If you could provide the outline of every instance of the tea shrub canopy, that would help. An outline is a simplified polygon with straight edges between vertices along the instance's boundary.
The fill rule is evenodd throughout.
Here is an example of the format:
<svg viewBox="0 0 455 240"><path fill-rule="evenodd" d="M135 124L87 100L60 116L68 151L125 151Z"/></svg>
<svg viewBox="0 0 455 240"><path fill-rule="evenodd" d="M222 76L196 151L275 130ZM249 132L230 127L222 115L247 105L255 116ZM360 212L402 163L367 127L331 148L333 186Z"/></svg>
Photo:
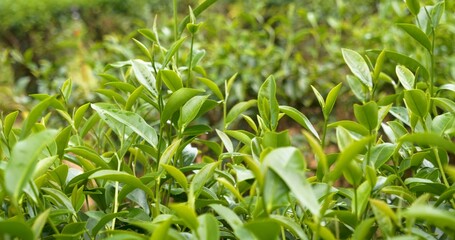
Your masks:
<svg viewBox="0 0 455 240"><path fill-rule="evenodd" d="M171 16L167 21L158 20L124 37L106 36L99 45L86 43L80 35L68 46L72 62L65 66L66 57L59 58L58 64L35 62L33 49L24 52L11 46L2 53L1 67L14 79L17 62L26 67L36 79L36 88L29 100L19 101L20 92L11 88L20 85L23 79L0 81L11 95L0 96L14 100L0 115L0 237L8 239L450 239L455 237L454 193L455 111L452 55L453 43L453 3L442 1L407 1L356 6L349 2L336 1L336 8L330 8L328 3L302 5L292 1L264 1L257 5L250 1L229 2L212 0L185 3L175 0L157 5L170 11L162 15ZM56 69L78 78L51 79ZM72 4L107 4L114 9L117 2L80 2ZM380 33L371 29L379 24L392 27ZM52 0L34 4L50 7ZM63 7L71 2L61 1L55 8ZM361 40L355 38L362 33L371 34ZM264 11L268 8L277 9L275 13ZM218 13L224 7L226 14Z"/></svg>

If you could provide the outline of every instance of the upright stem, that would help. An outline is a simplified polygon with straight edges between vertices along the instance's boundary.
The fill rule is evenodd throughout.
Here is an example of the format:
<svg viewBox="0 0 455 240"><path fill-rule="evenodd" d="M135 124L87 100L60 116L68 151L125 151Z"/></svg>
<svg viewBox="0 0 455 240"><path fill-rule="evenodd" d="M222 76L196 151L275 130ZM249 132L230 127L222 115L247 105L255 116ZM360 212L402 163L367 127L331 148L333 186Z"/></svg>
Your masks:
<svg viewBox="0 0 455 240"><path fill-rule="evenodd" d="M322 134L321 147L324 149L325 146L326 136L328 121L328 119L326 118L324 118L323 132Z"/></svg>
<svg viewBox="0 0 455 240"><path fill-rule="evenodd" d="M192 67L193 52L194 38L195 38L194 34L191 34L191 43L190 48L189 61L188 74L187 87L192 87Z"/></svg>
<svg viewBox="0 0 455 240"><path fill-rule="evenodd" d="M173 0L173 12L174 30L174 42L178 42L177 41L179 37L178 28L178 13L177 0ZM174 57L174 66L177 66L178 52L177 50Z"/></svg>

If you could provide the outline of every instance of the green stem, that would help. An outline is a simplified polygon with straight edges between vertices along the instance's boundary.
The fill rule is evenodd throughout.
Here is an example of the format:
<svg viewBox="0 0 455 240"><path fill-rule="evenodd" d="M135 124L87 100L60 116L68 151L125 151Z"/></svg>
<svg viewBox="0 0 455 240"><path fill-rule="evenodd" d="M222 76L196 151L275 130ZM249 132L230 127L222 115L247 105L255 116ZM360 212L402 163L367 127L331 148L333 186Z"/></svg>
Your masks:
<svg viewBox="0 0 455 240"><path fill-rule="evenodd" d="M187 87L192 87L192 67L193 51L194 41L195 37L194 34L191 34L191 43L190 48L189 61L188 74Z"/></svg>
<svg viewBox="0 0 455 240"><path fill-rule="evenodd" d="M322 134L321 146L324 150L326 138L326 136L328 123L328 119L324 117L323 133Z"/></svg>
<svg viewBox="0 0 455 240"><path fill-rule="evenodd" d="M433 151L435 155L439 170L440 170L442 178L444 183L447 188L450 187L450 186L447 179L443 169L444 169L441 162L438 152L438 149L437 148L433 148Z"/></svg>
<svg viewBox="0 0 455 240"><path fill-rule="evenodd" d="M178 13L177 0L173 0L173 12L174 30L174 42L178 42L177 41L179 37L178 28ZM174 65L177 66L178 52L179 51L176 51L174 59Z"/></svg>

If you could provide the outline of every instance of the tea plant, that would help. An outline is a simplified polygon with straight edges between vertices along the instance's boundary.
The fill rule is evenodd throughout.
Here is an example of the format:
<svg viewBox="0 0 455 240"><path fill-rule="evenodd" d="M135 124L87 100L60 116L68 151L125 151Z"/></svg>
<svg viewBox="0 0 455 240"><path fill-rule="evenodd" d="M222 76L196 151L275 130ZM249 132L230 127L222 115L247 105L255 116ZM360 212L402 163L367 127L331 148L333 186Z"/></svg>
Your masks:
<svg viewBox="0 0 455 240"><path fill-rule="evenodd" d="M383 238L442 239L455 237L454 192L453 181L455 170L449 163L455 152L455 145L452 140L455 127L455 102L441 93L454 90L451 84L439 85L436 76L435 36L445 5L444 0L431 6L421 6L419 1L406 1L409 11L416 17L416 24L400 23L399 27L416 40L416 48L423 47L427 54L423 63L402 53L390 50L368 51L369 58L347 48L341 50L341 54L352 74L347 76L347 83L339 83L324 96L313 86L313 92L320 105L323 122L321 131L301 112L292 106L279 104L277 82L272 75L260 85L256 98L229 105L237 75L233 74L220 85L207 78L201 60L205 53L194 44L200 27L199 16L216 1L206 0L193 9L189 8L187 17L181 20L174 18L174 43L162 46L156 26L138 31L147 41L133 40L145 59L136 58L110 64L101 76L106 82L97 92L102 100L95 103L87 103L72 109L68 103L72 96L73 82L67 79L56 95L36 94L32 96L40 102L27 113L14 112L1 117L0 184L0 235L6 238L81 239L379 239ZM348 86L360 102L353 105L353 119L332 121L331 116L343 85ZM307 146L293 146L289 130L278 130L283 118L291 119L301 126ZM209 126L206 116L209 112L221 114L222 122ZM383 82L392 83L395 93L385 95ZM396 76L391 76L384 70L386 65L396 65ZM237 129L233 127L237 121L245 122L250 130ZM329 152L327 147L334 145L338 151ZM308 163L316 161L316 169L310 168ZM336 141L326 137L334 132Z"/></svg>

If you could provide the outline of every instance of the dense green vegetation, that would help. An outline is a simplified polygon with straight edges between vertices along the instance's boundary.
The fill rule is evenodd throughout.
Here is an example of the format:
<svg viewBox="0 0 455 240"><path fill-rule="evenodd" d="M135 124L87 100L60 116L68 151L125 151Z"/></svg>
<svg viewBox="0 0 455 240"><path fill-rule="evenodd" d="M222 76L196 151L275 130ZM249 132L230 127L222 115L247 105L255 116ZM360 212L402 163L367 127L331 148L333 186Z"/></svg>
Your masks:
<svg viewBox="0 0 455 240"><path fill-rule="evenodd" d="M0 237L9 239L347 239L455 239L455 169L452 165L455 152L455 78L453 2L409 0L402 2L351 1L329 1L317 4L312 1L203 1L199 4L175 0L164 3L141 1L136 5L122 5L125 1L56 1L47 0L24 7L24 1L3 1L0 6L22 14L10 15L0 28L4 36L0 61L0 83L3 90L0 121ZM96 31L97 7L108 16L119 16L112 23L108 17ZM60 19L48 28L36 28L51 19ZM27 11L49 10L35 19ZM143 11L160 12L155 19Z"/></svg>

